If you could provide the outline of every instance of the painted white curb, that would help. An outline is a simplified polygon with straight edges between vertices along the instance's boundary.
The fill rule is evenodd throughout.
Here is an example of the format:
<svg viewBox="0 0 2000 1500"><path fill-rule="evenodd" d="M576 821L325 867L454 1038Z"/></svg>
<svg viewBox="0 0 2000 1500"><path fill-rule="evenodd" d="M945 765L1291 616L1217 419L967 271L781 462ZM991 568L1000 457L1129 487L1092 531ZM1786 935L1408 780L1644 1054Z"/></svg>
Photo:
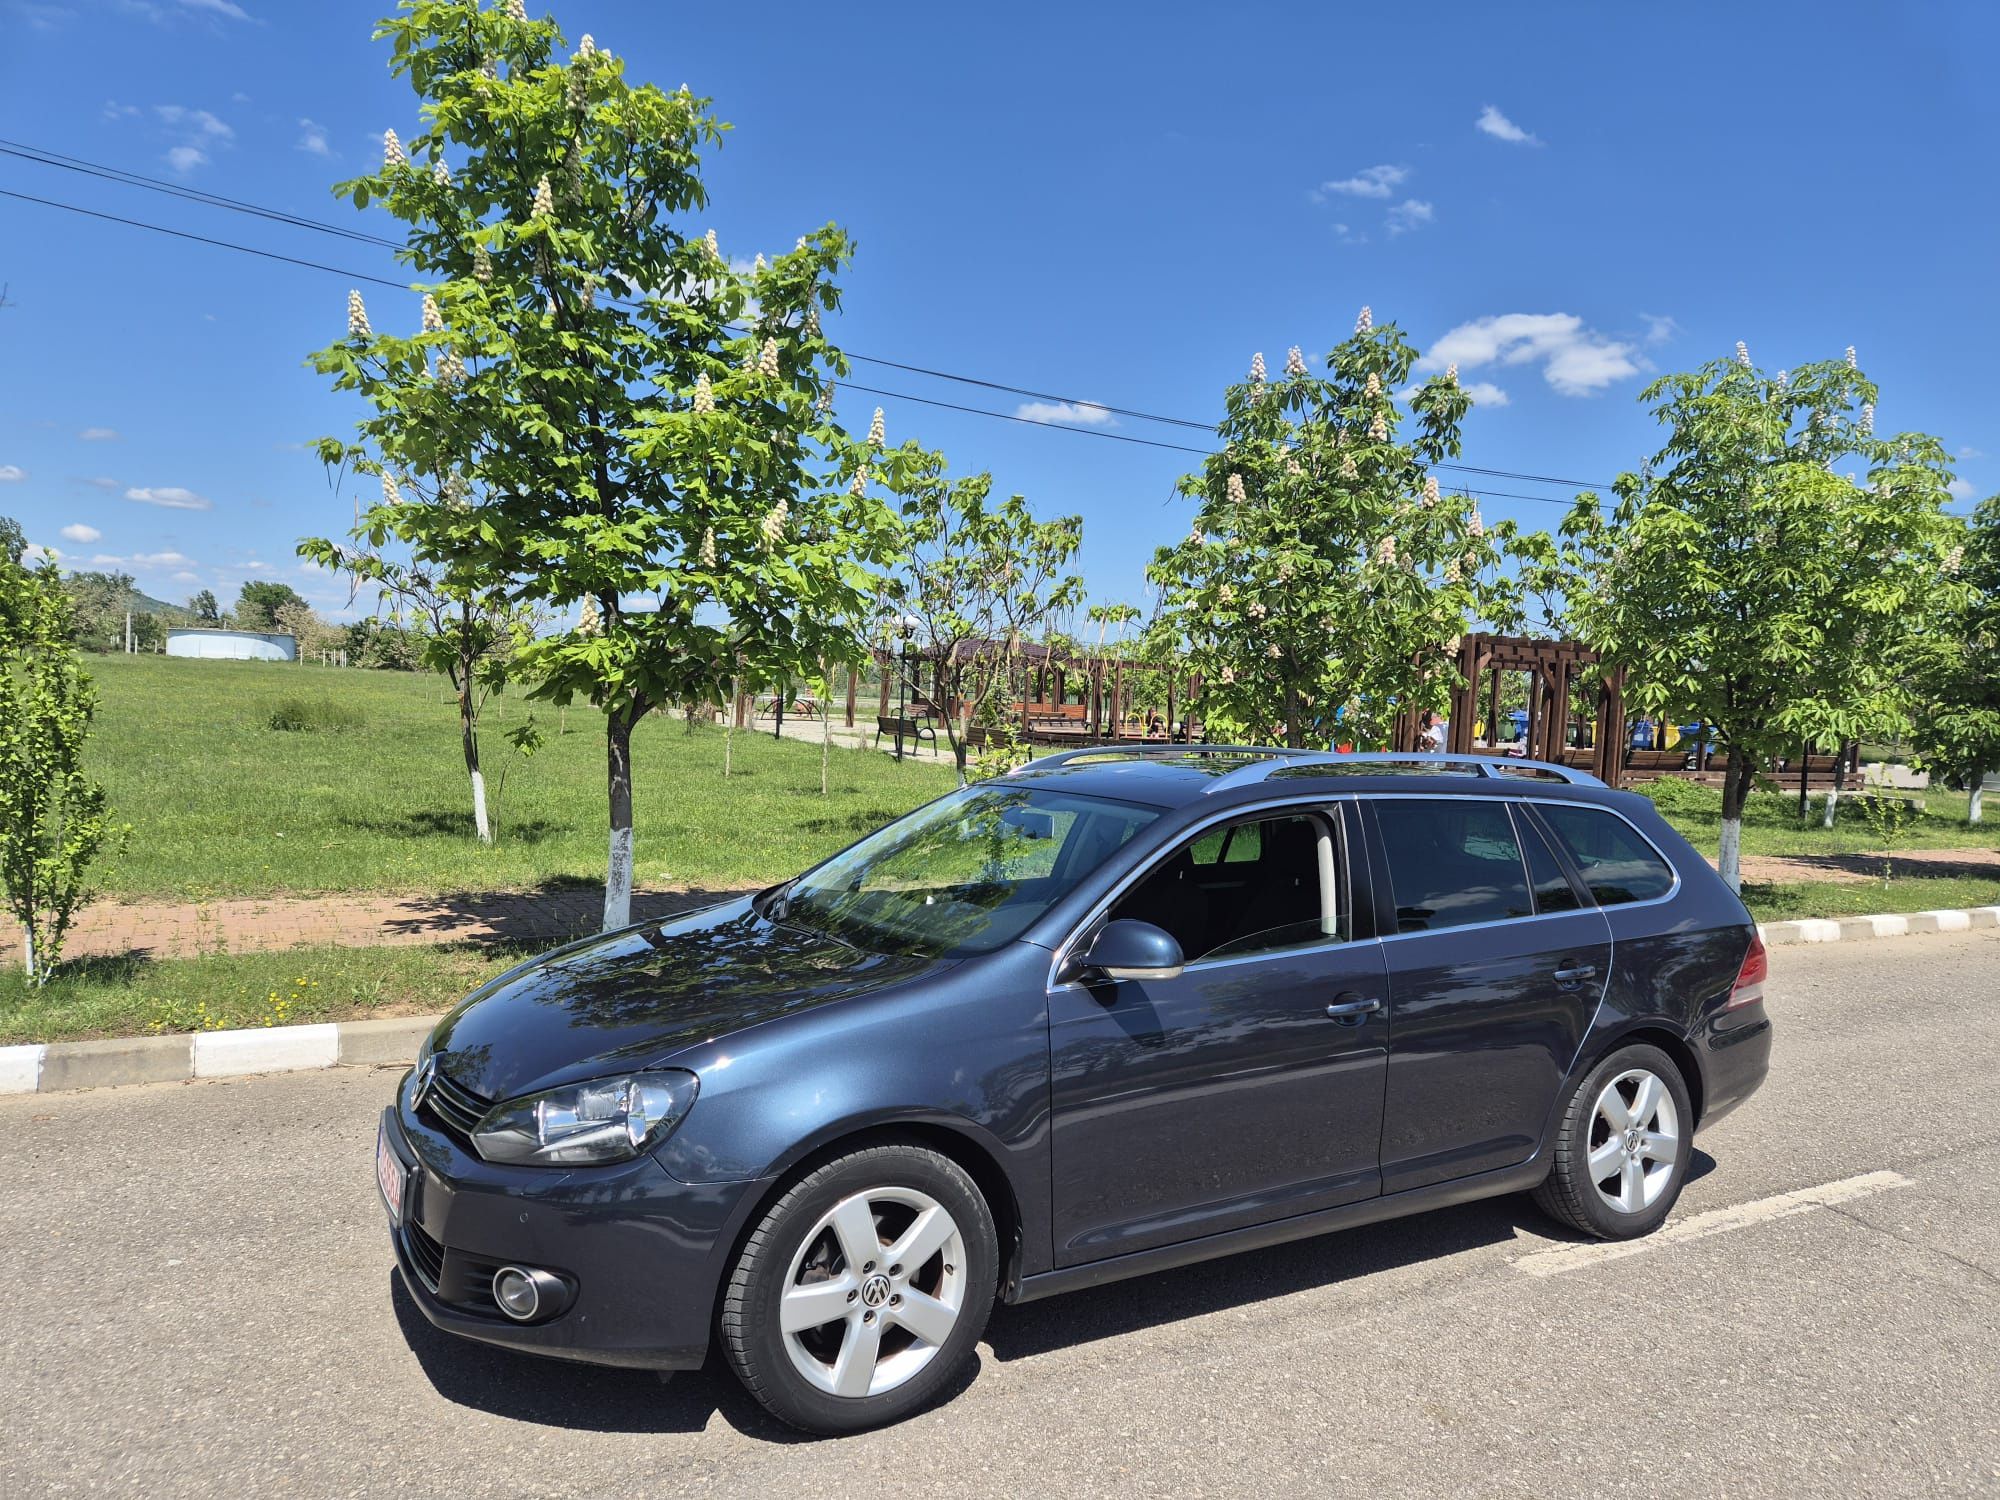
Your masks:
<svg viewBox="0 0 2000 1500"><path fill-rule="evenodd" d="M193 1077L208 1078L333 1067L339 1060L339 1026L334 1023L195 1033L193 1048Z"/></svg>
<svg viewBox="0 0 2000 1500"><path fill-rule="evenodd" d="M1934 933L2000 928L2000 905L1973 908L1898 914L1865 915L1833 919L1803 919L1760 924L1758 930L1766 944L1779 945L1849 941Z"/></svg>
<svg viewBox="0 0 2000 1500"><path fill-rule="evenodd" d="M48 1048L43 1044L0 1046L0 1093L21 1093L36 1092L39 1088L42 1064Z"/></svg>

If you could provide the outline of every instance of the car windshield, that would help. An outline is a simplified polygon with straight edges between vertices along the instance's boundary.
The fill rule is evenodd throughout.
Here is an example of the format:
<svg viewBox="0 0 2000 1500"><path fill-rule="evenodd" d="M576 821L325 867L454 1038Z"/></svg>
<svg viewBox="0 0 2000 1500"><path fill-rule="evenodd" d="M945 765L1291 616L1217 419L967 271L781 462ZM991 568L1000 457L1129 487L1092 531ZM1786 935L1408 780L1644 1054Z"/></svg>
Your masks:
<svg viewBox="0 0 2000 1500"><path fill-rule="evenodd" d="M900 819L798 879L778 894L769 915L824 931L874 951L954 956L990 951L1012 940L1158 815L1158 809L1028 787L985 785L959 790Z"/></svg>

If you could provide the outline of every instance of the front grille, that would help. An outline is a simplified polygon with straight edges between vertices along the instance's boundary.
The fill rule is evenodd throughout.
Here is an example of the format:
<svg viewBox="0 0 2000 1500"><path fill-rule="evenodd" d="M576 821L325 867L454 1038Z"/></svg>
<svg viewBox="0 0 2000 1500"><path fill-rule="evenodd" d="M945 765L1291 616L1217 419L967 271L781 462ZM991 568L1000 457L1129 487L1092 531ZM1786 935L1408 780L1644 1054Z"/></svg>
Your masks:
<svg viewBox="0 0 2000 1500"><path fill-rule="evenodd" d="M409 1260L429 1290L435 1295L439 1290L444 1264L444 1247L425 1232L418 1224L411 1222L404 1225L404 1240Z"/></svg>
<svg viewBox="0 0 2000 1500"><path fill-rule="evenodd" d="M435 1072L432 1083L417 1111L465 1146L471 1146L471 1132L491 1107L489 1101L452 1081L440 1066Z"/></svg>

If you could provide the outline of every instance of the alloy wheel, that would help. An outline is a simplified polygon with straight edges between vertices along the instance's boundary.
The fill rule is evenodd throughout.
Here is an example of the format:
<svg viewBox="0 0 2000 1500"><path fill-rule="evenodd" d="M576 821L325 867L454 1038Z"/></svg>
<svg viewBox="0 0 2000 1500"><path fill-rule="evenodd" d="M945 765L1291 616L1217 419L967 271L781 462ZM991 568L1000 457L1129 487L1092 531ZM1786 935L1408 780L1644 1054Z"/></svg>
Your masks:
<svg viewBox="0 0 2000 1500"><path fill-rule="evenodd" d="M1632 1068L1608 1081L1595 1102L1587 1158L1587 1172L1604 1204L1626 1214L1638 1213L1655 1203L1671 1183L1676 1172L1680 1143L1679 1117L1671 1091L1660 1077L1645 1068Z"/></svg>
<svg viewBox="0 0 2000 1500"><path fill-rule="evenodd" d="M930 1363L957 1325L966 1292L966 1248L959 1226L942 1204L918 1189L898 1186L869 1189L844 1198L825 1213L802 1240L784 1280L777 1314L785 1348L796 1371L819 1390L836 1396L857 1398L880 1395L904 1384Z"/></svg>

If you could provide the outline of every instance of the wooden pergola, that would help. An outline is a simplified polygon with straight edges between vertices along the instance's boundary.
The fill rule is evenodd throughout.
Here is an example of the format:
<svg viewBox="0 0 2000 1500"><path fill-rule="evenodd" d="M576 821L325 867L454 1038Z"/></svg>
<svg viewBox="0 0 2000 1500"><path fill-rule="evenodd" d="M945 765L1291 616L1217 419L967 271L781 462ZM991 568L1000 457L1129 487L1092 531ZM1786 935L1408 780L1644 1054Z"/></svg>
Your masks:
<svg viewBox="0 0 2000 1500"><path fill-rule="evenodd" d="M1140 738L1126 729L1133 705L1126 686L1127 670L1161 671L1151 665L1112 655L1066 655L1039 643L1022 642L1013 647L1005 704L1026 738L1032 741L1071 741L1086 738ZM932 689L912 708L942 716L949 713L942 655L934 651L910 651L911 680L929 680ZM1200 690L1199 674L1184 679L1179 671L1165 671L1166 722L1171 728L1177 721L1177 710L1190 706ZM872 654L881 671L877 715L885 720L891 713L891 681L902 663L897 652L879 647ZM961 660L1007 650L1001 641L962 642L957 649ZM847 724L854 725L858 685L850 678L845 714ZM1073 690L1082 701L1070 702Z"/></svg>
<svg viewBox="0 0 2000 1500"><path fill-rule="evenodd" d="M1459 681L1452 694L1445 750L1456 754L1498 754L1502 678L1509 671L1529 674L1525 757L1586 768L1612 787L1623 783L1628 720L1624 702L1625 669L1616 666L1599 673L1587 744L1572 744L1572 726L1580 732L1585 721L1575 702L1577 688L1590 669L1602 665L1599 653L1581 643L1481 633L1462 637L1456 662ZM1421 715L1410 709L1397 716L1393 730L1393 748L1410 752L1420 748Z"/></svg>

